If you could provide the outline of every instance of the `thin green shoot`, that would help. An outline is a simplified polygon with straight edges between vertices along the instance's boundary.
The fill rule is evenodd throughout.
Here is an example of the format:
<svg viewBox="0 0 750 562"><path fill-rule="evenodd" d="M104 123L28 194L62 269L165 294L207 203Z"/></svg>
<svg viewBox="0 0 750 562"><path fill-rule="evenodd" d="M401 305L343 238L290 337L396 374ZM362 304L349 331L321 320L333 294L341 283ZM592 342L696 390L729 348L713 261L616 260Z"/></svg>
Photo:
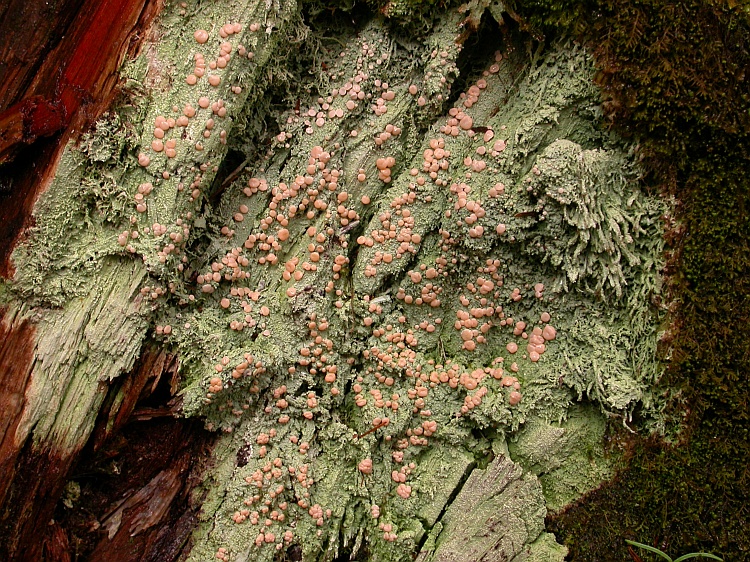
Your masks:
<svg viewBox="0 0 750 562"><path fill-rule="evenodd" d="M723 559L709 553L697 552L685 554L675 559L673 559L660 549L638 542L629 540L625 540L627 544L649 551L663 558L669 562L681 562L688 559L702 557L723 562Z"/></svg>

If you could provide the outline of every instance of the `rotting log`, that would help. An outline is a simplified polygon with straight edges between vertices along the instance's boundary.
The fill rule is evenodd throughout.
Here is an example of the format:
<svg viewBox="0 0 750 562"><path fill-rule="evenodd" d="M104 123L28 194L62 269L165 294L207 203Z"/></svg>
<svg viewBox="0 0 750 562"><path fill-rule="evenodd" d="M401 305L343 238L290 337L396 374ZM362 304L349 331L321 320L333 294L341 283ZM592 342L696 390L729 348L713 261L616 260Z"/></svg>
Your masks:
<svg viewBox="0 0 750 562"><path fill-rule="evenodd" d="M7 559L15 559L17 546L28 543L41 534L47 522L39 515L51 512L66 482L65 476L89 438L101 404L107 393L108 382L131 370L140 348L140 339L117 338L144 325L138 313L139 303L131 297L141 281L143 273L131 268L132 275L115 279L105 274L107 292L97 292L88 299L78 299L63 310L49 310L42 314L23 305L16 309L10 309L5 313L6 331L13 333L25 323L34 324L33 353L28 363L19 365L17 387L24 384L19 393L23 395L22 408L2 414L15 416L5 424L9 428L4 437L8 467L3 483L3 524L7 534L2 547L8 549ZM30 545L25 555L32 559L38 555ZM116 335L97 339L98 334Z"/></svg>
<svg viewBox="0 0 750 562"><path fill-rule="evenodd" d="M61 148L44 181L25 235L14 247L8 279L0 288L6 332L20 333L18 351L27 350L3 389L11 408L1 446L9 448L9 486L3 499L3 530L8 560L34 559L42 546L30 547L65 487L89 486L73 467L78 457L99 452L135 419L179 415L198 419L220 434L199 490L191 492L179 480L194 467L183 450L96 512L90 559L127 559L125 551L135 540L141 557L270 561L281 553L309 560L346 557L376 560L460 560L467 539L476 555L496 550L506 559L562 559L565 551L542 529L547 506L561 507L598 484L612 470L603 450L604 412L625 422L637 406L658 421L658 405L649 388L662 370L655 350L662 311L650 301L659 291L664 202L640 187L633 146L602 129L591 59L573 42L538 43L511 21L500 5L479 3L434 11L394 4L384 13L333 14L313 4L242 1L167 5L141 51L119 70L125 96L78 141ZM50 524L47 549L63 559L67 534L85 531ZM169 399L155 405L141 401L152 380L170 378ZM21 478L42 457L59 476L35 484ZM173 535L158 533L167 520L179 522ZM83 509L69 493L65 510ZM164 350L144 353L145 342Z"/></svg>
<svg viewBox="0 0 750 562"><path fill-rule="evenodd" d="M128 305L108 298L107 291L119 286L105 283L102 291L67 314L27 307L19 300L1 309L0 365L2 444L2 483L0 489L2 544L0 554L6 560L40 560L43 543L47 559L64 559L68 543L64 529L47 525L71 469L88 438L101 401L107 392L107 376L116 377L131 365L138 349L112 348L113 357L102 355L89 366L93 370L73 372L98 352L79 348L87 345L85 331L96 326L115 335L120 329L117 319ZM121 61L136 54L139 43L134 37L148 29L161 4L139 0L108 2L12 2L3 6L0 21L0 162L7 162L0 169L0 271L11 276L10 251L25 229L33 224L30 214L34 202L55 174L56 164L66 144L99 117L116 95ZM123 415L128 408L113 408L112 414ZM119 365L107 375L110 365ZM107 340L108 348L117 342Z"/></svg>

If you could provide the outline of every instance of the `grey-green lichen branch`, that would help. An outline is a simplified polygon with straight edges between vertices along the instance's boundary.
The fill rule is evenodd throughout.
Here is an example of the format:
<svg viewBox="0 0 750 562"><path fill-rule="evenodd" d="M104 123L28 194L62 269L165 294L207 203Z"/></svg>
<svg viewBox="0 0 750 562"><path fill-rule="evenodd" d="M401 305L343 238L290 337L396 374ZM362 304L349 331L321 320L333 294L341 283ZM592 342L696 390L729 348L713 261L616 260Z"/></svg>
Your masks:
<svg viewBox="0 0 750 562"><path fill-rule="evenodd" d="M650 303L659 288L664 202L640 188L632 148L602 129L590 57L572 42L556 43L529 55L521 32L497 33L494 52L472 52L485 66L477 75L462 75L461 58L467 35L464 12L444 11L424 36L405 38L381 16L340 33L334 42L319 42L293 2L175 5L163 17L157 42L123 72L143 96L116 110L62 160L60 171L36 210L37 228L15 254L15 294L40 307L58 307L67 315L101 285L104 271L144 278L123 312L98 338L129 341L133 358L147 333L176 351L181 360L183 412L223 432L190 559L269 560L290 549L301 549L305 560L329 559L344 552L377 560L475 560L498 550L508 559L562 559L564 549L542 532L546 506L559 509L610 473L600 449L604 427L600 411L627 418L636 406L655 407L649 388L661 371L656 352L660 314ZM284 107L268 100L275 76L305 98ZM298 67L274 54L291 50L317 67L294 80ZM238 168L218 176L229 146L246 151ZM328 50L310 55L305 42ZM577 469L584 443L588 465ZM67 364L85 363L89 349ZM466 511L480 497L475 517ZM580 408L583 397L599 407Z"/></svg>

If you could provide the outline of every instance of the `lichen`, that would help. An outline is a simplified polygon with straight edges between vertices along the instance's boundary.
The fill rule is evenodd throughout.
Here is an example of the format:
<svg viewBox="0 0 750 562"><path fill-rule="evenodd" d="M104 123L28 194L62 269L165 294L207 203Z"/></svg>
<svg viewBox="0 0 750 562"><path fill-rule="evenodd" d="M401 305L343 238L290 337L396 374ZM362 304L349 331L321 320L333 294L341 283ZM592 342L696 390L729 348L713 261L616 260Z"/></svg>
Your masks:
<svg viewBox="0 0 750 562"><path fill-rule="evenodd" d="M544 517L546 510L539 483L531 474L526 473L506 457L497 457L487 468L474 470L443 518L441 531L435 540L435 555L425 559L455 562L500 559L520 561L525 559L525 546L533 543L542 534ZM562 562L565 551L557 547L547 551L558 553L553 559Z"/></svg>
<svg viewBox="0 0 750 562"><path fill-rule="evenodd" d="M510 456L525 469L539 477L546 501L547 508L552 512L559 511L613 475L613 459L601 448L605 438L606 422L591 405L575 405L569 408L566 420L560 423L547 421L538 418L530 420L508 445Z"/></svg>
<svg viewBox="0 0 750 562"><path fill-rule="evenodd" d="M658 290L655 271L661 246L658 221L664 204L640 191L624 148L585 119L576 127L572 107L594 98L585 54L568 44L552 50L538 66L550 73L531 72L523 80L523 62L512 51L475 86L479 100L461 98L453 113L422 133L417 145L400 140L419 127L419 93L408 93L412 81L377 83L368 75L377 65L358 60L354 70L346 56L329 71L341 79L339 87L277 135L276 148L224 197L224 217L246 205L242 222L229 222L224 258L213 263L236 279L246 270L251 280L225 287L214 282L202 310L189 318L190 334L173 329L170 339L204 357L215 357L215 376L195 379L185 395L188 411L202 412L217 427L238 432L254 453L226 486L224 517L234 517L237 527L216 524L195 559L216 548L256 540L242 557L272 558L271 541L283 549L299 541L306 559L357 548L365 535L370 559L394 559L412 552L436 523L415 516L440 501L429 483L441 466L431 462L430 448L447 448L437 458L487 455L491 441L473 436L471 428L482 428L497 436L516 429L529 417L564 418L576 392L596 399L606 410L625 413L641 400L660 368L655 358L656 316L639 297L643 291ZM331 123L356 84L380 98L365 128L370 135L345 138ZM354 51L382 61L376 47L394 49L387 39L376 40L373 24L353 39ZM524 348L525 325L537 329L544 356L532 356L533 346L516 361L507 344ZM226 298L223 325L234 324L231 345L218 349L222 316L206 312L209 302ZM564 497L568 502L609 472L593 473ZM264 503L271 513L285 505L283 521L263 515ZM513 384L524 391L521 403L511 407ZM430 160L438 150L445 165L430 172ZM497 318L479 330L466 319ZM237 262L246 256L263 267L246 269ZM632 366L635 341L641 344L638 370ZM464 461L450 470L459 476L470 466ZM556 138L574 129L577 142ZM537 103L542 88L556 93ZM194 372L204 373L212 367L205 360ZM356 106L350 119L367 119ZM458 110L472 117L467 126ZM263 410L265 418L247 416Z"/></svg>
<svg viewBox="0 0 750 562"><path fill-rule="evenodd" d="M423 36L406 38L379 16L337 38L338 49L312 55L303 47L308 34L294 3L249 3L231 6L220 23L215 6L173 6L162 19L160 40L124 70L133 86L151 95L111 114L78 147L67 150L58 175L35 211L37 226L15 253L17 292L38 305L70 307L75 298L97 290L105 262L142 273L137 312L152 321L150 335L180 355L184 415L204 417L208 427L225 432L207 481L203 518L189 559L272 560L278 551L300 547L305 561L366 551L369 560L407 560L417 551L455 552L467 524L481 536L482 521L466 522L464 497L507 476L521 487L512 502L489 493L486 510L508 518L503 549L510 558L528 543L537 558L562 559L563 550L542 533L546 509L529 436L533 428L564 421L578 400L589 399L602 411L628 419L636 405L653 412L649 388L662 369L655 352L660 314L647 299L658 291L664 202L641 188L632 147L602 129L590 57L575 43L558 42L529 55L530 40L511 30L471 54L485 65L475 76L460 67L468 33L463 12L442 12ZM310 96L280 110L265 98L275 75L298 71L273 56L291 36L300 38L300 55L321 65L298 79L310 88ZM559 490L547 484L548 500L557 509L609 473L605 468ZM248 150L237 169L219 173L229 145ZM558 460L567 467L580 453L561 437ZM128 355L135 357L145 330L134 328ZM506 449L508 439L521 430L517 445ZM565 430L576 436L573 417Z"/></svg>
<svg viewBox="0 0 750 562"><path fill-rule="evenodd" d="M523 16L547 36L574 33L596 58L597 82L603 94L605 117L613 131L638 139L640 165L647 182L674 195L678 205L665 216L669 249L663 294L671 304L670 323L662 345L672 359L654 392L671 396L659 433L645 438L627 435L628 464L612 481L549 522L559 539L570 547L572 560L606 560L625 551L613 552L612 546L626 538L668 546L674 556L690 552L711 552L727 560L742 559L750 549L750 535L745 531L750 493L750 474L745 469L750 453L749 394L744 375L748 370L748 287L750 256L747 241L748 162L749 102L744 71L750 63L750 16L747 3L689 1L676 4L662 0L622 2L536 0L517 4ZM618 518L602 517L616 512Z"/></svg>
<svg viewBox="0 0 750 562"><path fill-rule="evenodd" d="M41 318L39 312L25 304L13 303L20 317L32 318L38 322L32 381L25 395L26 405L16 430L16 439L21 440L33 434L33 444L38 447L69 452L78 450L85 441L96 419L98 408L104 396L100 386L132 369L148 325L147 317L142 311L138 290L147 275L144 269L131 261L109 257L100 261L98 273L99 284L85 297L71 299L58 310L49 310Z"/></svg>

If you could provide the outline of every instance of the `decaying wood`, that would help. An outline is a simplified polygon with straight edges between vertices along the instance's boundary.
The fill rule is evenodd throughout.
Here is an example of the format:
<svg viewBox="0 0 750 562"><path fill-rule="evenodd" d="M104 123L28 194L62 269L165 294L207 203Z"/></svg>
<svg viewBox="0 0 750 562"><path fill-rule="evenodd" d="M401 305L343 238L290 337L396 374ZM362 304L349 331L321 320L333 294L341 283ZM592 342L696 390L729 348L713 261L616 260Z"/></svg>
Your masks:
<svg viewBox="0 0 750 562"><path fill-rule="evenodd" d="M443 562L479 562L522 561L528 556L527 544L541 533L546 509L541 486L538 480L506 457L499 456L485 469L474 469L455 499L450 505L428 542L429 546L421 551L418 561Z"/></svg>
<svg viewBox="0 0 750 562"><path fill-rule="evenodd" d="M6 162L0 169L0 274L7 277L13 272L8 258L23 228L28 225L32 206L51 178L63 148L102 113L116 95L117 69L126 54L133 54L138 47L137 32L148 27L161 6L159 1L117 0L102 2L70 0L58 3L12 1L0 10L0 162ZM92 297L93 310L85 305L72 314L38 311L22 306L3 311L0 327L0 501L4 508L0 516L0 557L6 560L40 560L44 533L51 538L43 544L48 558L64 560L67 552L65 533L59 526L46 527L78 454L85 445L97 415L97 406L106 395L110 380L128 368L128 360L108 376L106 368L90 371L77 381L63 374L65 368L81 362L80 346L86 339L87 322L98 317L103 321L119 317L106 307L107 294ZM128 415L140 390L136 385L134 398L127 395L110 411L114 417ZM79 403L85 393L92 402Z"/></svg>
<svg viewBox="0 0 750 562"><path fill-rule="evenodd" d="M12 480L16 459L19 453L19 448L15 439L15 435L24 405L24 393L28 384L34 355L34 342L36 331L32 321L24 318L16 323L14 315L7 310L0 310L0 381L0 436L0 472L4 476L0 480L0 504L4 503L8 489Z"/></svg>
<svg viewBox="0 0 750 562"><path fill-rule="evenodd" d="M175 560L188 546L188 537L195 524L200 503L190 498L190 492L199 481L198 477L208 450L206 446L214 439L209 433L200 430L195 423L174 419L156 423L132 421L126 439L140 442L142 446L149 446L148 432L158 431L170 434L166 438L150 440L156 449L150 458L154 463L149 467L143 467L143 460L134 456L139 449L126 444L121 456L123 474L112 478L120 498L107 505L101 505L97 521L101 526L96 532L87 533L81 529L69 529L73 533L87 538L95 545L86 559L92 562L109 562L114 560L128 562ZM116 494L105 494L114 499Z"/></svg>
<svg viewBox="0 0 750 562"><path fill-rule="evenodd" d="M72 558L70 550L70 543L66 532L58 522L52 522L44 541L44 558L45 562L71 562Z"/></svg>
<svg viewBox="0 0 750 562"><path fill-rule="evenodd" d="M556 382L562 365L562 355L536 363L546 347L573 345L549 324L548 301L561 333L573 334L572 311L587 310L589 295L560 288L596 271L577 253L589 252L622 273L613 250L629 251L617 219L581 204L558 197L568 189L576 196L580 163L626 178L620 147L567 117L592 99L593 87L581 70L589 63L579 49L557 45L545 63L528 62L511 37L493 57L477 49L487 68L463 106L468 112L445 131L455 78L473 79L474 69L458 69L459 55L471 35L455 12L406 49L382 20L353 29L328 54L331 67L315 87L336 85L330 101L306 101L309 124L298 108L276 115L267 102L273 77L298 72L276 57L279 47L308 33L296 1L232 3L228 5L197 3L192 12L174 5L146 54L123 73L147 93L102 120L79 147L61 148L99 100L104 105L129 33L150 10L131 2L125 18L107 13L80 31L52 91L29 88L0 118L9 125L0 160L26 141L49 142L37 175L24 172L9 190L16 206L1 216L0 240L13 241L39 191L49 187L34 213L38 223L15 255L19 266L6 292L8 349L1 399L9 405L0 446L8 453L0 552L8 561L40 559L43 544L50 558L65 560L67 546L84 542L87 561L173 560L188 553L188 537L198 523L191 559L271 560L286 548L316 561L368 551L377 560L406 559L418 551L424 561L520 560L541 543L550 560L561 560L565 551L542 531L546 505L538 477L500 453L508 434L545 407L562 419L572 403L572 392ZM403 217L405 250L381 262L373 241L396 207ZM620 373L595 387L613 407L628 408L637 400L641 382ZM269 153L251 152L227 179L218 173L234 126ZM463 287L475 294L475 280L488 293L474 317L496 317L479 332L451 324L471 307ZM309 186L309 197L282 220L268 203L284 185ZM578 237L575 255L557 255L570 275L550 267L538 270L542 243L552 247L567 235ZM199 428L204 422L221 431L202 497L191 496L212 438ZM210 86L183 72L219 44L221 51ZM506 346L534 323L544 344L534 360ZM386 329L370 325L389 321L387 343L412 324L402 362L378 347ZM389 386L385 418L367 409L365 384ZM113 45L96 52L97 74L76 64L123 19ZM546 220L547 202L538 202L563 171L574 175L551 194L550 217L569 212L581 221ZM467 212L450 193L468 193L472 177L477 218L442 221ZM420 291L421 272L434 281L423 287L425 311L394 291L399 284ZM289 129L276 134L255 131L246 121L277 119ZM253 244L268 226L280 242L276 256ZM277 512L259 536L250 508ZM561 138L581 125L595 150ZM428 180L416 178L436 149L444 152ZM521 397L521 380L502 374L504 357L509 371L536 380ZM338 173L325 190L313 190L314 177L331 171ZM390 86L360 73L382 65ZM309 271L294 280L279 256ZM497 284L476 278L485 268ZM352 82L363 88L344 101ZM590 231L604 247L589 248ZM417 80L396 68L413 66ZM117 0L107 0L99 10L116 8ZM320 247L306 245L317 230ZM258 496L246 497L254 477ZM66 129L51 141L35 139ZM481 230L467 228L487 215ZM426 64L417 51L434 52ZM161 138L178 148L169 155Z"/></svg>
<svg viewBox="0 0 750 562"><path fill-rule="evenodd" d="M148 349L140 356L132 373L128 376L123 378L121 385L111 390L109 396L100 409L100 418L92 436L92 444L94 451L98 451L103 445L122 429L127 422L134 420L142 420L165 416L175 416L177 408L167 406L159 408L139 408L138 413L134 413L136 404L151 395L156 389L163 377L169 377L170 381L169 388L173 397L176 393L177 389L174 383L177 375L177 365L176 358L163 350L154 350Z"/></svg>
<svg viewBox="0 0 750 562"><path fill-rule="evenodd" d="M16 1L8 5L0 16L0 144L0 166L16 158L16 162L0 167L0 275L8 277L11 271L9 256L39 194L47 186L63 147L94 122L114 99L119 78L117 70L126 55L135 53L140 44L137 38L151 23L161 7L160 0L110 0L104 1L68 0L50 7L50 3L37 1L28 2ZM24 148L38 140L59 133L56 138L32 148Z"/></svg>

